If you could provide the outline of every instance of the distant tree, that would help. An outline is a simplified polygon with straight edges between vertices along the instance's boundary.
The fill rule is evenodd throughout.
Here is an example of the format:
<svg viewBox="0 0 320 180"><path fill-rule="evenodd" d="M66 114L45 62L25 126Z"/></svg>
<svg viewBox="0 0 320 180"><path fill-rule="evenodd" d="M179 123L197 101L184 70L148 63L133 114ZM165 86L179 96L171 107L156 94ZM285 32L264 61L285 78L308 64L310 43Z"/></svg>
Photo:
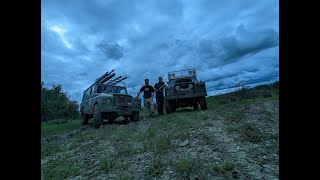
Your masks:
<svg viewBox="0 0 320 180"><path fill-rule="evenodd" d="M41 82L41 121L47 121L57 119L74 119L79 117L79 112L78 110L79 106L77 102L78 101L73 101L68 98L67 93L62 91L62 87L60 84L56 85L53 85L51 89L44 87L44 82Z"/></svg>

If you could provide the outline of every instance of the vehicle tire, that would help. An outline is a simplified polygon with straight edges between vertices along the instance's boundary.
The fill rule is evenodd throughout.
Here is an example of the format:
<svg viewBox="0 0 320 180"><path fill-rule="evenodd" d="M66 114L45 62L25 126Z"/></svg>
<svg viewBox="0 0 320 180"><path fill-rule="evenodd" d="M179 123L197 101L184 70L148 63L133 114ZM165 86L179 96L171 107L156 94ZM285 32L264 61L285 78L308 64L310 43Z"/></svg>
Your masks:
<svg viewBox="0 0 320 180"><path fill-rule="evenodd" d="M139 112L135 112L134 114L130 116L130 120L135 122L138 121L139 121Z"/></svg>
<svg viewBox="0 0 320 180"><path fill-rule="evenodd" d="M89 116L88 115L83 113L83 110L81 113L81 124L84 125L88 124Z"/></svg>
<svg viewBox="0 0 320 180"><path fill-rule="evenodd" d="M165 109L167 113L168 114L176 111L176 107L172 104L174 103L170 103L170 101L165 99L164 102Z"/></svg>
<svg viewBox="0 0 320 180"><path fill-rule="evenodd" d="M199 103L200 105L202 110L208 109L207 106L207 105L205 97L203 97L199 99Z"/></svg>
<svg viewBox="0 0 320 180"><path fill-rule="evenodd" d="M195 111L198 110L198 102L194 102L193 107Z"/></svg>
<svg viewBox="0 0 320 180"><path fill-rule="evenodd" d="M93 123L95 128L99 128L102 124L103 122L102 113L100 112L98 104L95 104L94 106L93 113L93 117L94 121Z"/></svg>

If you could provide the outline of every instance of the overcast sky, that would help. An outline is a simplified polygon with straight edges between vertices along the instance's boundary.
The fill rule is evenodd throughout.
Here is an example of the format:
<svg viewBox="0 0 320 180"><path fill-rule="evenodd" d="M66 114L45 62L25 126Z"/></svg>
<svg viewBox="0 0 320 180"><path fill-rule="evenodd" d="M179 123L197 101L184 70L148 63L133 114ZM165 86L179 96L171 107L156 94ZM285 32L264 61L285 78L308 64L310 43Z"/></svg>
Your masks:
<svg viewBox="0 0 320 180"><path fill-rule="evenodd" d="M167 82L167 72L187 68L197 68L198 80L206 81L207 91L222 90L233 86L241 80L246 80L248 84L261 83L276 79L279 75L279 0L166 0L46 0L42 0L41 21L41 78L46 87L50 87L54 84L61 84L63 89L70 95L71 99L81 102L83 92L94 80L108 71L115 69L116 76L129 76L125 81L130 95L135 95L143 83L145 78L149 78L151 85L157 82L158 77L162 76Z"/></svg>

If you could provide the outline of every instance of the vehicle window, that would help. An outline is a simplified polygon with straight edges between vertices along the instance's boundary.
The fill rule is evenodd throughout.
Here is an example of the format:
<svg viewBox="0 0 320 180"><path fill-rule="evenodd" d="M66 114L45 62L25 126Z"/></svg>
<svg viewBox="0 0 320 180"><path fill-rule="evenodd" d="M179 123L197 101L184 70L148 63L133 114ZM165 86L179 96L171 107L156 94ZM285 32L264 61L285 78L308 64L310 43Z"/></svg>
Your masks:
<svg viewBox="0 0 320 180"><path fill-rule="evenodd" d="M97 91L97 93L101 93L102 89L102 87L100 86L98 86Z"/></svg>
<svg viewBox="0 0 320 180"><path fill-rule="evenodd" d="M112 91L112 87L111 86L107 86L106 88L106 92L109 93L113 92Z"/></svg>
<svg viewBox="0 0 320 180"><path fill-rule="evenodd" d="M92 93L93 87L91 87L90 90L90 94L89 95L93 94Z"/></svg>
<svg viewBox="0 0 320 180"><path fill-rule="evenodd" d="M126 94L126 90L125 89L121 89L120 88L119 93L124 94Z"/></svg>
<svg viewBox="0 0 320 180"><path fill-rule="evenodd" d="M118 92L118 88L116 87L112 87L112 93L118 93L117 90Z"/></svg>

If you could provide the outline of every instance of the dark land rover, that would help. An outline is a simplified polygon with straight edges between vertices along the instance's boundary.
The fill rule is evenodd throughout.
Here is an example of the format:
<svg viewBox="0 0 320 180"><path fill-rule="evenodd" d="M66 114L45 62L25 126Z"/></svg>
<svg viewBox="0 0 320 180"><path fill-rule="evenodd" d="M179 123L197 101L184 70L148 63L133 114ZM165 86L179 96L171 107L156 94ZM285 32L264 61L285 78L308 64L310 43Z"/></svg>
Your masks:
<svg viewBox="0 0 320 180"><path fill-rule="evenodd" d="M177 107L186 107L190 106L194 108L194 110L198 110L198 105L199 103L202 110L207 109L207 105L205 97L207 94L206 90L205 83L197 80L196 75L196 69L188 69L184 70L170 72L168 74L168 85L165 89L165 94L164 105L167 113L175 112Z"/></svg>

